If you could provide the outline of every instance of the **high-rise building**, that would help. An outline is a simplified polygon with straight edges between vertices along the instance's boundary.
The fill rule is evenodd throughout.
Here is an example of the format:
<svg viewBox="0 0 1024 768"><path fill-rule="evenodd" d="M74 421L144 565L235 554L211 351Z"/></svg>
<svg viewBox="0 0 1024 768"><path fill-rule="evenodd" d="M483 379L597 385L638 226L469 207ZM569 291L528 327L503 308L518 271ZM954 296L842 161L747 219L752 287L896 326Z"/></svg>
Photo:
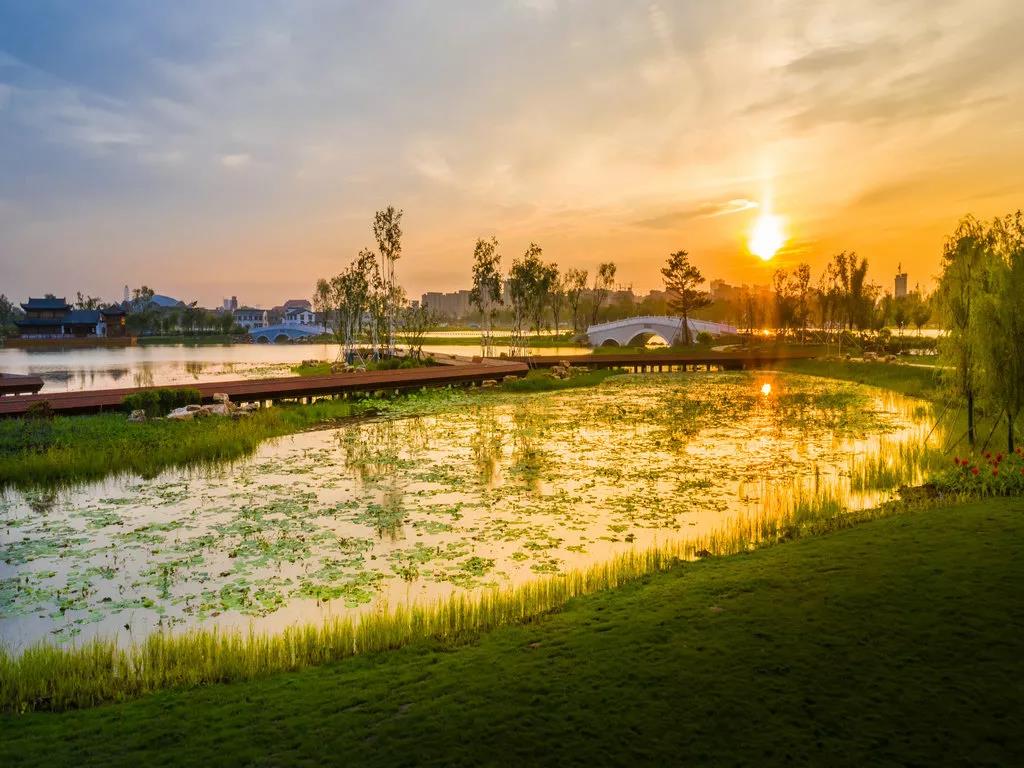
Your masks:
<svg viewBox="0 0 1024 768"><path fill-rule="evenodd" d="M237 296L231 296L230 299L226 298L223 301L223 310L228 311L234 312L238 309L238 305Z"/></svg>
<svg viewBox="0 0 1024 768"><path fill-rule="evenodd" d="M907 296L908 292L908 274L902 271L902 265L900 264L897 269L897 273L895 277L894 294L895 298L901 298Z"/></svg>

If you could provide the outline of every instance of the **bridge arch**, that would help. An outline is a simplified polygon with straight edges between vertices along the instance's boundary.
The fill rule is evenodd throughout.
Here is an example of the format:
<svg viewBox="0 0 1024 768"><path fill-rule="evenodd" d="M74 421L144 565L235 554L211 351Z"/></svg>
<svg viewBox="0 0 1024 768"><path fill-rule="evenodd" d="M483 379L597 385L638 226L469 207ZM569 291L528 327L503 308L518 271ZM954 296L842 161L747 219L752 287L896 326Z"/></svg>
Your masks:
<svg viewBox="0 0 1024 768"><path fill-rule="evenodd" d="M284 343L295 340L315 336L323 333L323 329L311 326L278 324L280 325L270 326L251 330L249 336L255 343Z"/></svg>
<svg viewBox="0 0 1024 768"><path fill-rule="evenodd" d="M610 322L592 325L587 330L588 342L593 346L601 346L611 343L621 346L635 343L639 339L649 339L656 336L670 344L679 337L681 328L681 318L669 316L639 316ZM698 333L706 332L714 336L736 333L736 328L726 324L692 319L688 321L691 339L695 339Z"/></svg>
<svg viewBox="0 0 1024 768"><path fill-rule="evenodd" d="M634 347L641 346L645 346L655 340L661 342L666 346L671 346L671 340L666 339L659 333L651 331L644 331L631 338L626 346Z"/></svg>

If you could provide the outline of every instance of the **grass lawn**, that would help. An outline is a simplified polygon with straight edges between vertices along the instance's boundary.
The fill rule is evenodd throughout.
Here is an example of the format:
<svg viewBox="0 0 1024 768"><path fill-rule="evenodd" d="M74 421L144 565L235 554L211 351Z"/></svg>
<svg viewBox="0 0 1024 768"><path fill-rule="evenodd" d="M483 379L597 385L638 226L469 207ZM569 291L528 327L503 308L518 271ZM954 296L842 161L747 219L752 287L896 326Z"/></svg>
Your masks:
<svg viewBox="0 0 1024 768"><path fill-rule="evenodd" d="M782 370L823 377L846 380L885 388L905 395L942 402L947 396L939 381L939 373L934 366L910 365L876 362L850 362L833 360L815 359L788 361L778 366Z"/></svg>
<svg viewBox="0 0 1024 768"><path fill-rule="evenodd" d="M1021 765L1024 761L1022 664L1024 499L1001 499L901 515L743 555L685 565L625 587L580 599L534 623L495 630L460 648L425 644L259 681L160 694L122 704L68 713L0 717L0 765L25 765L518 765L736 765Z"/></svg>

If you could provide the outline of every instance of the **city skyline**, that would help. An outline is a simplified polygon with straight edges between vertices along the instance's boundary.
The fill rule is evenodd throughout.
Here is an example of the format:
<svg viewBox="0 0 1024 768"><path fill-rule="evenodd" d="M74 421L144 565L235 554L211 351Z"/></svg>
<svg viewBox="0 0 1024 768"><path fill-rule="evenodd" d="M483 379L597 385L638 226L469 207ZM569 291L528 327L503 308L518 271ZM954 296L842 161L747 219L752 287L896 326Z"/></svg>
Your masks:
<svg viewBox="0 0 1024 768"><path fill-rule="evenodd" d="M112 0L48 15L45 4L0 3L0 235L3 291L13 297L77 291L115 300L125 282L212 306L231 294L268 306L283 296L310 295L315 279L335 273L372 241L372 212L390 203L404 210L405 250L396 273L410 296L466 287L475 238L498 236L506 268L534 240L564 269L616 261L619 281L641 292L662 287L658 269L670 252L684 248L709 279L766 284L774 270L806 260L817 275L833 252L853 249L871 261L870 279L888 289L899 263L922 288L931 286L943 241L964 213L986 218L1012 208L1024 164L1021 35L1023 10L1012 2L821 4L739 2L714 8L663 3L418 3L369 7L224 3L199 15L198 5L142 6ZM766 212L780 217L784 243L776 258L765 261L750 252L750 235Z"/></svg>

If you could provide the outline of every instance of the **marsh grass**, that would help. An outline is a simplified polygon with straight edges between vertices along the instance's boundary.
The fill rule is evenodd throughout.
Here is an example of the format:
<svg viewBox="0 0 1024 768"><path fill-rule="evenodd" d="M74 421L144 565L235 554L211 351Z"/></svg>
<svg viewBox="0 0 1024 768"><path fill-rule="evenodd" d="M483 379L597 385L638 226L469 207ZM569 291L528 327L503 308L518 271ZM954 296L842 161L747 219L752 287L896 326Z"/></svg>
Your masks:
<svg viewBox="0 0 1024 768"><path fill-rule="evenodd" d="M463 593L432 602L382 606L355 617L333 617L323 622L291 627L277 634L199 628L180 633L154 633L126 648L109 639L94 639L67 648L44 642L30 646L21 653L0 649L0 711L67 710L117 701L168 688L180 688L253 679L271 674L340 661L356 654L374 653L429 640L458 644L501 625L527 622L558 608L575 597L611 589L699 558L733 555L809 535L825 533L891 513L898 506L890 504L851 513L842 497L834 491L767 487L756 510L728 519L720 528L699 537L628 550L605 562L517 585Z"/></svg>
<svg viewBox="0 0 1024 768"><path fill-rule="evenodd" d="M25 488L102 479L106 476L136 474L147 479L172 466L188 467L205 466L250 455L261 441L373 411L375 402L372 398L357 401L324 399L305 406L286 404L257 411L247 418L238 420L215 417L194 421L172 421L166 420L131 423L118 413L83 416L58 416L47 422L45 439L33 439L29 431L38 428L30 419L0 419L0 487L11 486Z"/></svg>

